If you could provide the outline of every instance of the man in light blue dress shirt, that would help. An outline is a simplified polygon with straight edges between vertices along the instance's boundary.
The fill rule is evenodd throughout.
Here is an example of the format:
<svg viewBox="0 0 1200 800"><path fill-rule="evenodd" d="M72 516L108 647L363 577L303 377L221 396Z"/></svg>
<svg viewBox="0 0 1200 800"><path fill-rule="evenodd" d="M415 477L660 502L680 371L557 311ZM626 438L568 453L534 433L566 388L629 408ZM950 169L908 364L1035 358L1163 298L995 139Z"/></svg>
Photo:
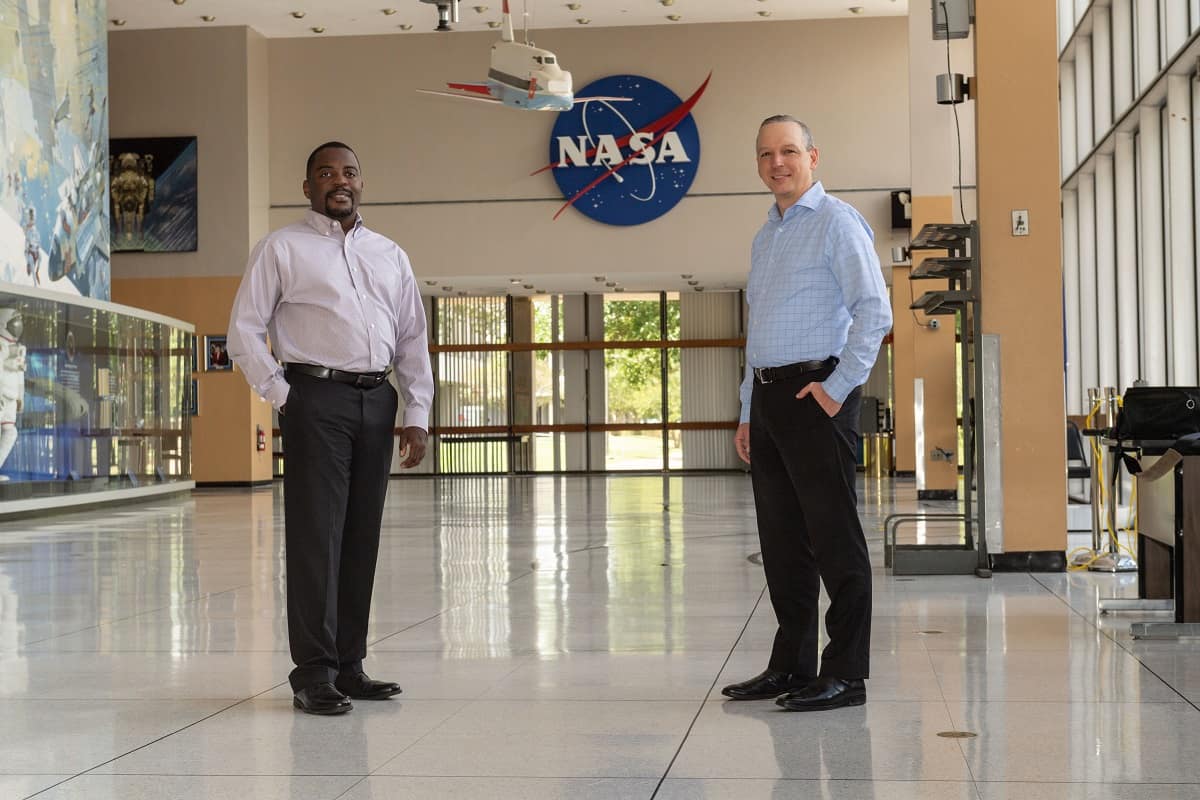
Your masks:
<svg viewBox="0 0 1200 800"><path fill-rule="evenodd" d="M762 558L778 628L767 670L749 680L724 687L723 693L734 700L776 699L777 704L791 711L824 710L865 703L869 663L871 608L871 564L858 514L855 483L861 390L892 322L890 303L868 224L853 207L828 195L813 175L820 158L807 125L782 114L763 121L756 140L759 176L776 199L754 241L747 299L750 310L740 424L734 439L739 456L751 466ZM818 662L818 600L822 581L831 600L825 620L829 641Z"/></svg>

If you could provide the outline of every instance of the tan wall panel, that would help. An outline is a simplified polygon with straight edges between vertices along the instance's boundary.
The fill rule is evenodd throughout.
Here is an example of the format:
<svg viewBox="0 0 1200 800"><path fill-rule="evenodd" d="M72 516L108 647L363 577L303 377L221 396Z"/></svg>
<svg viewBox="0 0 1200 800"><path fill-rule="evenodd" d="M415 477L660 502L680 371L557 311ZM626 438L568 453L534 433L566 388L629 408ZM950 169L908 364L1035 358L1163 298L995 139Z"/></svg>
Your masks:
<svg viewBox="0 0 1200 800"><path fill-rule="evenodd" d="M911 473L915 470L914 387L913 381L916 376L914 346L916 336L921 330L916 324L911 312L908 274L911 268L907 265L892 267L893 342L893 387L895 407L893 411L894 440L894 462L896 471Z"/></svg>
<svg viewBox="0 0 1200 800"><path fill-rule="evenodd" d="M913 350L914 375L924 380L924 432L925 452L915 454L915 458L925 460L925 490L956 490L958 483L957 393L955 347L955 316L938 316L939 329L917 326L910 312L908 317L914 328ZM952 198L948 196L913 196L913 235L926 224L953 221ZM918 296L923 292L947 287L948 281L925 281L910 282L913 295ZM936 447L954 452L954 461L932 461L929 454ZM913 254L913 268L917 267L925 258L935 255L945 255L945 251L921 251ZM926 326L932 318L918 311L915 316Z"/></svg>
<svg viewBox="0 0 1200 800"><path fill-rule="evenodd" d="M199 415L193 419L192 436L193 477L198 482L254 482L270 480L272 476L270 454L271 408L251 392L241 372L204 372L202 361L195 376L198 382ZM199 278L182 277L151 279L113 279L112 295L115 302L161 313L192 323L202 344L204 335L223 335L227 330L230 308L240 280L233 277ZM267 434L268 448L261 453L255 449L255 425L261 425Z"/></svg>
<svg viewBox="0 0 1200 800"><path fill-rule="evenodd" d="M976 32L978 165L982 279L982 320L984 332L1000 335L1004 550L1009 551L1060 551L1066 548L1065 418L1058 117L1058 74L1055 6L1042 0L978 0ZM1011 210L1029 209L1029 236L1011 236Z"/></svg>

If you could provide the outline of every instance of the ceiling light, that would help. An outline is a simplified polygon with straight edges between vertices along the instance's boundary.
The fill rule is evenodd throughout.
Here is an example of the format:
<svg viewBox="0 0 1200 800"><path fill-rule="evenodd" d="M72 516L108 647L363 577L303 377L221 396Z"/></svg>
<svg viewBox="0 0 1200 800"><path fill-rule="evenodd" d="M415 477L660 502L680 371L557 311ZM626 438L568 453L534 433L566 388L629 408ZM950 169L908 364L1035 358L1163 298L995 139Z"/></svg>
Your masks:
<svg viewBox="0 0 1200 800"><path fill-rule="evenodd" d="M457 293L458 296L463 297L467 296L468 292L460 290Z"/></svg>
<svg viewBox="0 0 1200 800"><path fill-rule="evenodd" d="M385 8L381 9L381 13L386 16L394 15L398 11L394 8Z"/></svg>
<svg viewBox="0 0 1200 800"><path fill-rule="evenodd" d="M659 0L662 6L670 6L674 5L675 1L676 0Z"/></svg>
<svg viewBox="0 0 1200 800"><path fill-rule="evenodd" d="M175 5L183 5L186 1L187 0L173 0Z"/></svg>
<svg viewBox="0 0 1200 800"><path fill-rule="evenodd" d="M670 14L666 17L672 21L679 21L683 18L678 14Z"/></svg>
<svg viewBox="0 0 1200 800"><path fill-rule="evenodd" d="M690 286L694 286L699 285L699 281L694 279L692 280L688 280L687 283Z"/></svg>
<svg viewBox="0 0 1200 800"><path fill-rule="evenodd" d="M576 22L581 25L586 25L590 23L590 18L583 17L581 18L577 18Z"/></svg>
<svg viewBox="0 0 1200 800"><path fill-rule="evenodd" d="M488 10L488 6L484 5L478 5L473 7L474 11L480 14L484 13Z"/></svg>
<svg viewBox="0 0 1200 800"><path fill-rule="evenodd" d="M512 278L511 280L510 278L510 283L515 284L520 284L522 283L522 279L516 278Z"/></svg>
<svg viewBox="0 0 1200 800"><path fill-rule="evenodd" d="M696 286L692 288L695 290L693 291L700 292L704 291L704 286Z"/></svg>
<svg viewBox="0 0 1200 800"><path fill-rule="evenodd" d="M581 3L575 2L567 3L567 9L574 11L581 9Z"/></svg>
<svg viewBox="0 0 1200 800"><path fill-rule="evenodd" d="M215 21L216 17L212 15L204 15L200 18L206 22L211 22Z"/></svg>
<svg viewBox="0 0 1200 800"><path fill-rule="evenodd" d="M428 280L424 281L427 286L436 286L437 282L433 280Z"/></svg>
<svg viewBox="0 0 1200 800"><path fill-rule="evenodd" d="M399 25L399 28L405 31L409 31L413 28L413 24L403 23Z"/></svg>
<svg viewBox="0 0 1200 800"><path fill-rule="evenodd" d="M495 29L500 27L501 23L497 21L490 21L487 23L489 28Z"/></svg>
<svg viewBox="0 0 1200 800"><path fill-rule="evenodd" d="M758 16L763 17L770 17L772 13L770 10L761 10L756 12Z"/></svg>
<svg viewBox="0 0 1200 800"><path fill-rule="evenodd" d="M309 29L314 33L318 35L326 31L325 27L321 26L315 26Z"/></svg>
<svg viewBox="0 0 1200 800"><path fill-rule="evenodd" d="M127 20L123 19L112 19L111 22L114 26L121 27L127 25Z"/></svg>
<svg viewBox="0 0 1200 800"><path fill-rule="evenodd" d="M528 290L532 290L535 286L532 284L523 284L523 288Z"/></svg>
<svg viewBox="0 0 1200 800"><path fill-rule="evenodd" d="M694 276L691 274L681 274L681 278L686 280L690 279Z"/></svg>
<svg viewBox="0 0 1200 800"><path fill-rule="evenodd" d="M301 10L291 11L291 16L297 19L301 19L306 16L306 12Z"/></svg>
<svg viewBox="0 0 1200 800"><path fill-rule="evenodd" d="M861 6L854 6L849 8L850 13L855 14L862 14L865 9Z"/></svg>
<svg viewBox="0 0 1200 800"><path fill-rule="evenodd" d="M606 276L594 276L594 281L599 282L603 282L606 280Z"/></svg>
<svg viewBox="0 0 1200 800"><path fill-rule="evenodd" d="M443 286L443 291L448 292L449 292L453 291L453 287L451 286Z"/></svg>
<svg viewBox="0 0 1200 800"><path fill-rule="evenodd" d="M613 290L616 292L624 292L626 288L622 287L618 287Z"/></svg>
<svg viewBox="0 0 1200 800"><path fill-rule="evenodd" d="M617 286L616 282L610 281L605 283L605 286L611 288Z"/></svg>

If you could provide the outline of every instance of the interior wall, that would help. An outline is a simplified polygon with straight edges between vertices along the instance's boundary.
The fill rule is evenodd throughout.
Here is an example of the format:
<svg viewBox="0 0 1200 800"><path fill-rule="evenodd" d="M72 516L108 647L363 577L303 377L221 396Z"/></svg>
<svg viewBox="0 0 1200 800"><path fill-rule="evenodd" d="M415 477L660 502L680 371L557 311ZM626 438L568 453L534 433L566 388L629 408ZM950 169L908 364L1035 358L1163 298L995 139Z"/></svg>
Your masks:
<svg viewBox="0 0 1200 800"><path fill-rule="evenodd" d="M724 275L735 288L745 283L750 241L771 202L757 176L752 148L759 121L775 113L792 113L811 124L822 156L818 174L827 188L858 207L876 230L878 251L885 257L894 242L890 230L889 191L909 185L908 77L895 66L906 58L907 22L898 17L849 20L536 31L536 44L554 50L573 73L576 90L602 75L644 73L686 98L712 73L709 87L693 112L701 134L701 167L688 197L662 218L640 226L618 228L597 223L572 210L552 220L563 200L550 174L529 175L548 162L554 116L418 94L417 88L443 88L446 80L480 80L486 75L492 34L456 33L449 36L394 36L270 40L271 227L292 222L307 206L300 190L305 160L314 146L332 138L350 143L361 157L366 185L364 215L370 225L406 247L419 278L495 275L494 292L506 292L508 273L533 276L693 272L714 289L713 275Z"/></svg>
<svg viewBox="0 0 1200 800"><path fill-rule="evenodd" d="M198 337L226 334L232 300L253 242L267 232L268 178L267 40L244 27L113 32L109 38L112 137L197 136L198 153L198 251L186 253L113 253L113 301L166 314L193 323ZM270 480L271 407L256 397L240 372L198 372L199 414L193 421L193 476L198 483L244 483ZM269 445L265 451L255 450L256 425L263 427Z"/></svg>

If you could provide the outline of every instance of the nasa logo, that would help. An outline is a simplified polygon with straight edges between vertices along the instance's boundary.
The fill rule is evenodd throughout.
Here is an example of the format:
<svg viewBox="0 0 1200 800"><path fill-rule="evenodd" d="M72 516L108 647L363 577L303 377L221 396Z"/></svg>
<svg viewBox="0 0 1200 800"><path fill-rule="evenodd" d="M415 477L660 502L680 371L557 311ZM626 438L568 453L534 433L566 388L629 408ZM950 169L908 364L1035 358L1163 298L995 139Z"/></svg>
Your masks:
<svg viewBox="0 0 1200 800"><path fill-rule="evenodd" d="M567 202L556 212L555 219L571 206L597 221L614 225L637 225L656 219L675 207L693 184L700 162L700 139L691 111L706 89L711 76L684 102L666 86L646 77L632 75L618 75L599 79L578 92L578 96L629 97L630 101L585 100L558 115L550 140L550 163L537 172L550 170Z"/></svg>

